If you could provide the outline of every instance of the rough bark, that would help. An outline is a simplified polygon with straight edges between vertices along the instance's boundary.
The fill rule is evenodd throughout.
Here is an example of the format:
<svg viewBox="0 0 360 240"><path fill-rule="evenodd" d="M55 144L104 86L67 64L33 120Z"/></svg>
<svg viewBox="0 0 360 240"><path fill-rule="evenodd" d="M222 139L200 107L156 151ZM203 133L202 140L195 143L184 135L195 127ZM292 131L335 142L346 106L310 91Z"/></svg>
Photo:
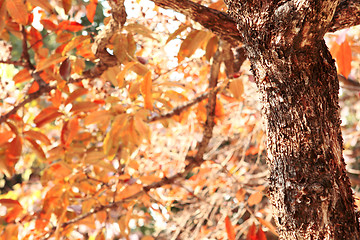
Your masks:
<svg viewBox="0 0 360 240"><path fill-rule="evenodd" d="M262 99L263 111L267 133L268 164L270 168L270 180L269 197L274 209L274 215L281 239L360 239L359 225L350 183L345 171L345 165L342 155L343 146L340 125L338 98L339 85L334 62L322 37L330 27L338 1L328 0L279 1L261 0L225 0L231 15L235 19L245 47L247 51Z"/></svg>
<svg viewBox="0 0 360 240"><path fill-rule="evenodd" d="M228 15L220 11L206 7L190 0L151 0L158 6L168 9L172 9L185 15L217 34L223 39L234 45L238 44L240 40L236 26L236 22ZM332 32L360 24L360 1L356 0L342 0L336 10L328 30Z"/></svg>

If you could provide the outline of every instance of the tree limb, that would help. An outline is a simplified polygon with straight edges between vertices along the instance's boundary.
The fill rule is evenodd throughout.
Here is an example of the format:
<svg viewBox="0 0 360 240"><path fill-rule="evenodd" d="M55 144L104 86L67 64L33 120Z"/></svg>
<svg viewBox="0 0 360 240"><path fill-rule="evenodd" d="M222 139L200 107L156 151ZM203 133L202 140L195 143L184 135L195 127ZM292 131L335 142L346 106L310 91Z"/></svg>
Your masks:
<svg viewBox="0 0 360 240"><path fill-rule="evenodd" d="M223 39L227 41L233 45L238 45L241 39L240 35L237 29L236 23L234 22L232 18L225 13L214 9L209 8L200 4L187 0L152 0L155 4L166 9L172 9L189 17L193 20L201 24L201 25L217 34Z"/></svg>
<svg viewBox="0 0 360 240"><path fill-rule="evenodd" d="M335 11L335 13L329 29L329 32L335 32L335 31L347 28L358 25L360 24L360 1L356 0L344 0L340 2Z"/></svg>
<svg viewBox="0 0 360 240"><path fill-rule="evenodd" d="M238 32L236 22L227 14L221 11L215 10L189 0L151 0L157 5L166 9L172 9L187 16L193 20L199 23L204 27L212 31L228 42L233 46L238 44L241 40L240 34ZM336 9L333 19L329 27L329 31L332 32L360 24L360 1L356 0L342 0Z"/></svg>

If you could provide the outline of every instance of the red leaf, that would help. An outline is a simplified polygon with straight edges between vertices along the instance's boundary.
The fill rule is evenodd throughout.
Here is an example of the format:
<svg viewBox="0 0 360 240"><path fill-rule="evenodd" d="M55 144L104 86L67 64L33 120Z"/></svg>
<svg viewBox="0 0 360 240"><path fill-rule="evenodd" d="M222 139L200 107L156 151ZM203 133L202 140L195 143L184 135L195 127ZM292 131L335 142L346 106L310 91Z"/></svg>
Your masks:
<svg viewBox="0 0 360 240"><path fill-rule="evenodd" d="M230 219L227 215L225 219L225 224L227 235L229 239L230 240L235 240L236 234L235 236L235 231Z"/></svg>
<svg viewBox="0 0 360 240"><path fill-rule="evenodd" d="M30 94L38 91L39 89L39 84L35 81L34 81L28 91L28 94Z"/></svg>
<svg viewBox="0 0 360 240"><path fill-rule="evenodd" d="M91 0L89 4L86 7L86 15L88 19L91 23L93 23L95 14L96 13L97 3L98 5L98 0Z"/></svg>
<svg viewBox="0 0 360 240"><path fill-rule="evenodd" d="M80 23L73 21L65 20L67 21L63 21L58 25L59 29L66 30L70 31L75 32L79 31L83 29L83 25L80 24Z"/></svg>
<svg viewBox="0 0 360 240"><path fill-rule="evenodd" d="M256 227L254 223L253 223L251 227L250 227L247 235L246 240L256 240Z"/></svg>
<svg viewBox="0 0 360 240"><path fill-rule="evenodd" d="M267 240L266 236L261 227L260 225L257 233L256 236L257 237L256 240Z"/></svg>

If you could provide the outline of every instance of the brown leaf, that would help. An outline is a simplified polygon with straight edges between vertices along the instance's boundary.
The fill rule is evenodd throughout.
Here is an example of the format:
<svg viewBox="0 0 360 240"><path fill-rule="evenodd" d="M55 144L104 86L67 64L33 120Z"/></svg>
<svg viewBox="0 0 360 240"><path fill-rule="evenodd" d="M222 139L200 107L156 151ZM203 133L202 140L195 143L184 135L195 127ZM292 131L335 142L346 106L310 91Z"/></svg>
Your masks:
<svg viewBox="0 0 360 240"><path fill-rule="evenodd" d="M206 47L206 51L205 55L207 60L210 61L210 60L217 50L218 46L218 41L219 41L217 36L213 36L208 42Z"/></svg>
<svg viewBox="0 0 360 240"><path fill-rule="evenodd" d="M71 63L69 58L66 58L61 64L59 70L60 75L66 82L69 78L71 73Z"/></svg>
<svg viewBox="0 0 360 240"><path fill-rule="evenodd" d="M179 62L181 62L185 57L189 57L193 55L195 52L202 44L206 39L207 33L206 31L198 30L193 30L193 31L189 33L189 34L186 38L182 43L177 57Z"/></svg>

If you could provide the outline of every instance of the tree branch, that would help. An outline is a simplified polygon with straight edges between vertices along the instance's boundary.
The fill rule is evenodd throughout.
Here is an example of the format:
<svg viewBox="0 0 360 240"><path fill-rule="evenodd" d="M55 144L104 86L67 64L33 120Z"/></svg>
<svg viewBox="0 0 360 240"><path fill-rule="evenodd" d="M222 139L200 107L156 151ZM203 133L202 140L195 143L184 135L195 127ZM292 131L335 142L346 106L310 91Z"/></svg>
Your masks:
<svg viewBox="0 0 360 240"><path fill-rule="evenodd" d="M360 24L360 1L356 0L344 0L340 2L335 11L335 13L329 29L329 32L335 32L335 31L347 28L358 25Z"/></svg>
<svg viewBox="0 0 360 240"><path fill-rule="evenodd" d="M187 16L193 20L199 23L204 27L212 31L217 34L223 39L227 41L233 45L238 45L241 39L240 35L237 29L236 23L234 22L232 18L225 13L214 9L209 8L200 4L187 0L152 0L155 4L166 9L172 9Z"/></svg>
<svg viewBox="0 0 360 240"><path fill-rule="evenodd" d="M239 44L241 40L241 38L237 28L236 23L229 15L223 12L213 9L207 7L189 0L151 0L157 5L166 9L171 9L187 16L193 20L199 23L204 27L212 31L228 42L233 46ZM333 19L329 27L329 31L332 32L353 26L360 24L360 1L356 0L342 0L336 9Z"/></svg>

